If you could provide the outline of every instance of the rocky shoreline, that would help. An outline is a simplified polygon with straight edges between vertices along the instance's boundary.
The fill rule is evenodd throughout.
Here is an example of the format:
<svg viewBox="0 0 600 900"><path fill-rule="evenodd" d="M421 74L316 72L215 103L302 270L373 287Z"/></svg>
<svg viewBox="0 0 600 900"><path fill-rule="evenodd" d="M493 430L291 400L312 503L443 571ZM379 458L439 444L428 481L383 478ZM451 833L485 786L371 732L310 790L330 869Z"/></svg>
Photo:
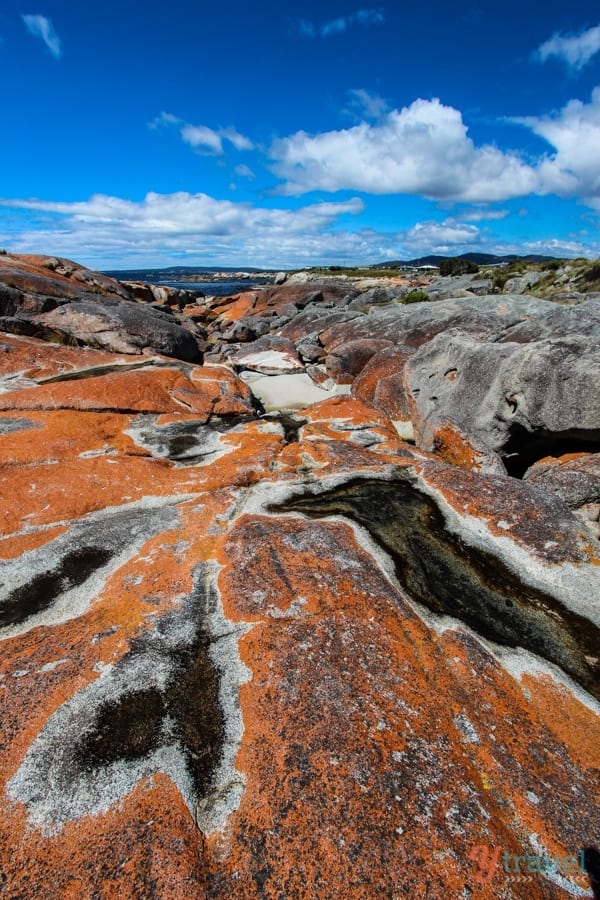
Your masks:
<svg viewBox="0 0 600 900"><path fill-rule="evenodd" d="M0 605L2 716L0 870L8 897L412 897L556 898L592 895L600 841L600 299L575 268L498 279L486 274L349 279L300 274L227 298L113 279L59 258L0 255L0 435L3 484ZM530 868L508 873L493 856L497 848Z"/></svg>

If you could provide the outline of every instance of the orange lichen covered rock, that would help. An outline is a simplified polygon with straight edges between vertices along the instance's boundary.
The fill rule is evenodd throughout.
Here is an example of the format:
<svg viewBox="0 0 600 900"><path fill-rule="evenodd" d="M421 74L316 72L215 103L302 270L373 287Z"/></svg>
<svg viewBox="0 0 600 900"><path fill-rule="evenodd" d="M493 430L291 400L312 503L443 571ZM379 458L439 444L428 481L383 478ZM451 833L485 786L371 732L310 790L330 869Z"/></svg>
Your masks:
<svg viewBox="0 0 600 900"><path fill-rule="evenodd" d="M464 469L468 440L445 440L453 465L400 440L388 413L368 398L337 396L301 409L262 412L248 387L227 367L50 344L9 334L0 340L0 805L0 892L11 898L178 898L389 897L558 898L590 895L592 850L600 844L597 810L600 796L599 544L557 495L513 478Z"/></svg>

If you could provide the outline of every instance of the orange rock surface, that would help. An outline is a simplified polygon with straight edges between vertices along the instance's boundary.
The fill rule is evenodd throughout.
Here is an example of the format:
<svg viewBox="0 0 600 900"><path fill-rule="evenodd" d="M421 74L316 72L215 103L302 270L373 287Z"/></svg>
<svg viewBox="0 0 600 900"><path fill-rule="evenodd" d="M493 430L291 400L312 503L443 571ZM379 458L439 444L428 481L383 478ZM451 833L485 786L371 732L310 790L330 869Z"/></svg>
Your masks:
<svg viewBox="0 0 600 900"><path fill-rule="evenodd" d="M451 464L401 441L385 412L359 397L338 397L294 412L260 415L247 386L227 368L52 345L33 338L3 335L0 357L0 593L0 804L0 894L9 898L278 898L561 898L592 895L590 874L578 868L581 852L600 847L600 694L593 598L586 610L581 585L599 585L597 544L560 502L514 479L468 471L477 461L466 443L447 434ZM258 301L243 294L219 309L232 320ZM482 603L498 603L471 616L468 607L480 586Z"/></svg>

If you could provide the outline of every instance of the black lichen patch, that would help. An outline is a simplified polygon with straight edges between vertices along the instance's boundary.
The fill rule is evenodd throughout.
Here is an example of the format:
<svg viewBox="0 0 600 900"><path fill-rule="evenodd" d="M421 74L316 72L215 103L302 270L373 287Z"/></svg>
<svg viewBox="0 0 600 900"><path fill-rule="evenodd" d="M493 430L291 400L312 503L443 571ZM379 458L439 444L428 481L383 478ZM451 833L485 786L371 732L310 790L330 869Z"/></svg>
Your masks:
<svg viewBox="0 0 600 900"><path fill-rule="evenodd" d="M74 757L77 764L83 769L91 772L115 762L146 757L164 745L175 744L183 752L196 795L201 797L208 786L220 758L224 732L224 718L219 702L219 683L217 673L208 653L209 643L204 637L188 650L173 653L169 661L171 672L167 687L144 687L121 695L113 701L104 703L97 709L93 724L78 744ZM139 647L132 652L134 657L139 651Z"/></svg>
<svg viewBox="0 0 600 900"><path fill-rule="evenodd" d="M595 696L600 698L600 674L593 661L600 645L600 630L591 622L563 607L551 597L522 583L501 561L490 554L467 545L447 531L443 516L430 498L420 492L408 477L390 481L357 479L320 495L300 496L270 509L275 512L294 511L316 518L333 515L343 515L365 527L373 538L394 560L398 580L410 596L437 613L450 615L461 620L483 636L504 645L523 647L558 665Z"/></svg>
<svg viewBox="0 0 600 900"><path fill-rule="evenodd" d="M230 431L238 425L247 422L250 417L235 416L227 417L212 416L208 422L201 420L189 420L161 425L155 425L157 416L139 417L137 423L136 441L154 456L170 460L181 466L191 466L209 462L222 451L218 436Z"/></svg>
<svg viewBox="0 0 600 900"><path fill-rule="evenodd" d="M228 725L219 690L226 671L213 658L213 640L210 621L217 600L206 569L200 565L196 571L193 591L167 613L153 619L151 626L139 633L121 660L95 681L76 693L52 715L31 746L19 771L11 781L11 793L28 806L35 822L59 827L66 822L103 811L131 791L140 780L162 770L180 790L191 814L195 817L198 803L210 795L224 752Z"/></svg>
<svg viewBox="0 0 600 900"><path fill-rule="evenodd" d="M0 627L20 624L28 618L49 608L59 596L72 588L82 584L99 569L103 567L112 557L112 552L102 547L90 546L83 546L66 554L57 564L55 569L35 576L29 582L10 592L3 601L0 610Z"/></svg>
<svg viewBox="0 0 600 900"><path fill-rule="evenodd" d="M307 420L298 416L291 412L287 411L268 414L264 418L269 421L274 421L281 425L284 435L284 446L293 443L298 443L301 429L307 424Z"/></svg>
<svg viewBox="0 0 600 900"><path fill-rule="evenodd" d="M93 730L84 736L78 748L77 757L92 769L123 759L133 759L147 754L157 746L163 717L165 713L163 696L156 690L146 689L122 696L113 704L105 704L98 711Z"/></svg>

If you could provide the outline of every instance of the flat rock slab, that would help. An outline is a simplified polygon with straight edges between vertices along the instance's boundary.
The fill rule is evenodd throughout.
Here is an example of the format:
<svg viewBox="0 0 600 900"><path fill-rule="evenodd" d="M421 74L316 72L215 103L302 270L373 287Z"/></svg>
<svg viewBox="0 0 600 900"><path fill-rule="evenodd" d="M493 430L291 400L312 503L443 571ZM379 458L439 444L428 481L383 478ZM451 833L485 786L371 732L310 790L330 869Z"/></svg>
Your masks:
<svg viewBox="0 0 600 900"><path fill-rule="evenodd" d="M281 337L266 335L246 345L242 349L230 356L230 360L236 367L266 375L296 374L304 371L304 366L293 343Z"/></svg>

